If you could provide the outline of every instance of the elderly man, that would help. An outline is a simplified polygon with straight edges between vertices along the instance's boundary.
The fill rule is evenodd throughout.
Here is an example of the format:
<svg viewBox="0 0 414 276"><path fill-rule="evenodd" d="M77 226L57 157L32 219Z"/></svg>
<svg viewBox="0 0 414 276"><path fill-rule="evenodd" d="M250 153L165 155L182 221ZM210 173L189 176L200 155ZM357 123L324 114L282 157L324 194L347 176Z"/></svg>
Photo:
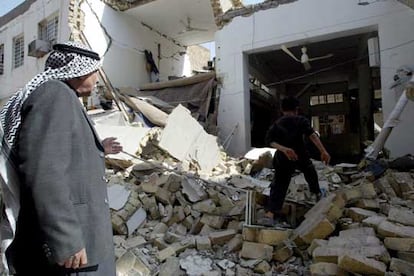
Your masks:
<svg viewBox="0 0 414 276"><path fill-rule="evenodd" d="M67 43L54 45L54 50L47 59L44 72L37 75L21 90L12 97L0 113L2 131L2 152L6 165L2 175L2 187L5 205L3 213L7 215L6 225L2 225L2 246L5 251L10 274L21 275L88 275L115 276L113 241L104 170L104 153L118 153L122 148L112 137L101 142L78 98L90 94L97 81L97 71L101 65L99 55L81 44L72 42ZM3 176L7 171L8 177Z"/></svg>

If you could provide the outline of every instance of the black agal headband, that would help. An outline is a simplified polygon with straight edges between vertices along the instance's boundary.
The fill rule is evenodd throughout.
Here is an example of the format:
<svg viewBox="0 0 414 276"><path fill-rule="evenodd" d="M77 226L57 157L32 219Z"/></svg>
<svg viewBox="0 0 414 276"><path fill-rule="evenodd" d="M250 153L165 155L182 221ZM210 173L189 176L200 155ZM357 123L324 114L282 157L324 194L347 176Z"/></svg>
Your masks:
<svg viewBox="0 0 414 276"><path fill-rule="evenodd" d="M99 61L100 59L99 55L96 52L84 49L69 45L65 44L54 44L52 48L54 50L66 53L74 53L82 55Z"/></svg>

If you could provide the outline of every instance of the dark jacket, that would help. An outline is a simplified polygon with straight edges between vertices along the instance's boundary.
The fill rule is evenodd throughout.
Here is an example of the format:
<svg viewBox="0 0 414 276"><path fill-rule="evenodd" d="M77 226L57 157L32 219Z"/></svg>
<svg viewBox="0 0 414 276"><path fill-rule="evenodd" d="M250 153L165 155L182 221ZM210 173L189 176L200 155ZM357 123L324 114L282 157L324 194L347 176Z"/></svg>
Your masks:
<svg viewBox="0 0 414 276"><path fill-rule="evenodd" d="M59 81L48 81L35 90L24 103L22 110L22 123L14 152L17 156L19 177L21 184L21 205L15 239L6 253L11 270L23 271L31 265L32 275L41 275L43 268L61 262L85 247L89 265L95 265L113 253L112 231L104 172L104 149L75 92L66 83Z"/></svg>

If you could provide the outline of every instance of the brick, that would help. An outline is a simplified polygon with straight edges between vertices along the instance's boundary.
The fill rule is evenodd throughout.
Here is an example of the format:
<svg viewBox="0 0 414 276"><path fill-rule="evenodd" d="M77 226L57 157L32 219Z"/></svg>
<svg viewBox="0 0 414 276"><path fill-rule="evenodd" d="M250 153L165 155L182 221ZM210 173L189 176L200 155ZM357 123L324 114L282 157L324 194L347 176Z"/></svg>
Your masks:
<svg viewBox="0 0 414 276"><path fill-rule="evenodd" d="M414 226L414 212L411 210L406 208L402 209L404 208L391 207L388 214L388 220L394 222L400 223L409 226Z"/></svg>
<svg viewBox="0 0 414 276"><path fill-rule="evenodd" d="M375 198L377 197L377 193L375 189L374 183L372 182L365 182L361 184L360 183L359 188L360 190L363 198L370 199Z"/></svg>
<svg viewBox="0 0 414 276"><path fill-rule="evenodd" d="M414 269L414 263L412 263L396 258L392 258L391 261L390 266L390 270L407 275L413 275Z"/></svg>
<svg viewBox="0 0 414 276"><path fill-rule="evenodd" d="M386 220L385 220L379 224L378 229L378 234L383 237L396 237L409 238L413 238L414 236L414 227L410 226L401 226L393 223Z"/></svg>
<svg viewBox="0 0 414 276"><path fill-rule="evenodd" d="M384 275L386 271L386 266L384 263L362 256L355 254L352 255L343 255L338 258L338 267L343 269L346 271L357 274L370 275Z"/></svg>
<svg viewBox="0 0 414 276"><path fill-rule="evenodd" d="M158 191L159 187L152 182L145 182L140 185L140 186L143 191L143 192L151 194L155 194Z"/></svg>
<svg viewBox="0 0 414 276"><path fill-rule="evenodd" d="M268 245L264 244L250 242L244 241L242 247L242 251L241 249L240 255L242 258L251 259L261 259L269 261L272 259L273 247Z"/></svg>
<svg viewBox="0 0 414 276"><path fill-rule="evenodd" d="M363 209L355 207L352 207L348 209L346 213L348 217L350 217L353 221L357 222L361 222L365 219L372 216L378 216L378 214L376 212Z"/></svg>
<svg viewBox="0 0 414 276"><path fill-rule="evenodd" d="M171 247L173 247L176 253L180 253L185 251L187 249L196 247L196 241L195 237L191 236L182 240L171 245Z"/></svg>
<svg viewBox="0 0 414 276"><path fill-rule="evenodd" d="M336 196L335 194L330 194L330 195L320 200L304 215L306 217L304 218L309 218L320 215L321 214L326 214L329 210L331 207L333 203L332 203Z"/></svg>
<svg viewBox="0 0 414 276"><path fill-rule="evenodd" d="M399 251L405 251L414 252L414 238L395 238L389 237L384 239L384 245L389 249Z"/></svg>
<svg viewBox="0 0 414 276"><path fill-rule="evenodd" d="M258 232L257 238L257 242L272 245L278 245L282 243L283 241L287 240L291 233L291 231L289 230L285 230L265 229L260 229Z"/></svg>
<svg viewBox="0 0 414 276"><path fill-rule="evenodd" d="M237 232L236 231L232 229L227 229L229 230L218 231L210 233L208 237L213 245L217 245L215 244L222 245L226 243L226 242L230 240L235 236Z"/></svg>

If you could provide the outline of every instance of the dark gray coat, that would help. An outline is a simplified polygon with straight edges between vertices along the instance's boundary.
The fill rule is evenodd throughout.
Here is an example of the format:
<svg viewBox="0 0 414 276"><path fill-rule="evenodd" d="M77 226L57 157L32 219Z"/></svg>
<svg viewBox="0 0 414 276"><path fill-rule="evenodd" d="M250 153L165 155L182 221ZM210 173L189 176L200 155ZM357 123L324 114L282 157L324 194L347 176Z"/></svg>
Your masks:
<svg viewBox="0 0 414 276"><path fill-rule="evenodd" d="M17 226L16 238L7 252L8 260L11 266L20 272L32 264L32 275L45 275L36 273L69 257L85 247L89 265L95 265L113 256L113 246L112 233L104 172L104 149L75 92L66 83L59 81L48 81L35 90L25 102L22 108L22 124L15 150L21 186L21 206Z"/></svg>

